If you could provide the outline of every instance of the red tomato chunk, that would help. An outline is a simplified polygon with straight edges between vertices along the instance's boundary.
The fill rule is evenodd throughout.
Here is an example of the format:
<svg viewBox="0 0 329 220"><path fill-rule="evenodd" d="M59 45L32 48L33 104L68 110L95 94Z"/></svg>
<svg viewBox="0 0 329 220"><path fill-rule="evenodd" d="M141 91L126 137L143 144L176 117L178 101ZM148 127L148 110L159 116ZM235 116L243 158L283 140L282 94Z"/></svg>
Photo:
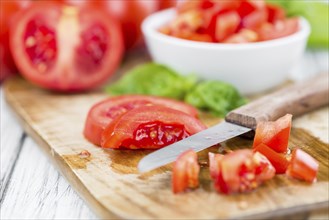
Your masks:
<svg viewBox="0 0 329 220"><path fill-rule="evenodd" d="M284 153L287 151L288 147L288 143L290 134L291 126L292 115L288 114L278 119L274 122L269 121L263 122L258 123L257 125L253 146L254 148L258 146L258 145L262 143L273 149L275 151L280 153Z"/></svg>
<svg viewBox="0 0 329 220"><path fill-rule="evenodd" d="M199 183L198 177L199 175L200 167L197 160L197 154L192 150L188 150L180 155L175 162L173 167L172 180L172 189L174 193L178 193L183 192L187 189L190 188L194 188L198 187Z"/></svg>
<svg viewBox="0 0 329 220"><path fill-rule="evenodd" d="M306 181L311 183L316 181L316 178L319 166L318 162L311 156L302 150L298 148L293 150L292 155L292 157L289 166L288 166L286 174L291 177Z"/></svg>
<svg viewBox="0 0 329 220"><path fill-rule="evenodd" d="M274 167L276 171L277 174L282 174L286 172L287 168L289 163L285 156L286 155L283 155L274 151L273 149L269 147L264 144L257 145L254 149L255 152L259 152L265 156L271 163Z"/></svg>
<svg viewBox="0 0 329 220"><path fill-rule="evenodd" d="M249 192L255 189L265 181L270 179L274 177L275 173L275 169L265 156L257 152L255 154L252 150L246 149L242 150L238 150L222 156L220 156L209 154L210 166L210 172L211 176L214 181L214 186L217 191L225 194L238 193Z"/></svg>

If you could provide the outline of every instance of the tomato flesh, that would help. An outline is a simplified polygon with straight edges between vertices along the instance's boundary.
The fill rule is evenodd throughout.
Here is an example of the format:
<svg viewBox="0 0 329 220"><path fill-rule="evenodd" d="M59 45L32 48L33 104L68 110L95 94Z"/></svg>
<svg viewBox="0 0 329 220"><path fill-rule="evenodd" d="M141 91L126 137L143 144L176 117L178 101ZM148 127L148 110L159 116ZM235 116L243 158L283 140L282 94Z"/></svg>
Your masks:
<svg viewBox="0 0 329 220"><path fill-rule="evenodd" d="M152 105L150 106L142 106L131 110L119 116L108 125L102 133L101 142L101 146L105 148L112 148L116 149L120 148L137 149L158 149L188 136L196 133L206 128L199 120L183 112L170 108L158 105Z"/></svg>
<svg viewBox="0 0 329 220"><path fill-rule="evenodd" d="M214 186L217 191L221 193L228 194L242 192L247 192L251 191L255 189L265 181L270 179L274 177L275 173L275 169L265 156L257 152L253 154L252 150L246 149L238 150L225 155L219 156L215 156L211 155L210 162L211 160L210 169L211 176L214 181Z"/></svg>
<svg viewBox="0 0 329 220"><path fill-rule="evenodd" d="M254 139L253 147L257 147L258 145L262 143L273 149L275 151L280 153L284 153L287 151L288 147L288 142L290 134L291 126L292 115L288 114L278 119L274 122L268 121L270 122L261 122L257 124L257 126Z"/></svg>
<svg viewBox="0 0 329 220"><path fill-rule="evenodd" d="M34 66L41 72L46 72L48 69L53 67L55 63L55 59L57 54L57 47L55 30L45 25L40 22L40 18L36 17L27 24L24 38L25 44L25 48L26 52Z"/></svg>
<svg viewBox="0 0 329 220"><path fill-rule="evenodd" d="M159 122L160 121L156 121L150 123L140 124L135 131L132 139L128 139L122 142L122 146L127 146L128 148L132 148L139 145L146 146L157 146L160 148L172 144L191 135L185 129L184 125L171 124L167 124Z"/></svg>
<svg viewBox="0 0 329 220"><path fill-rule="evenodd" d="M288 176L302 180L312 183L312 182L316 182L316 179L319 166L318 162L311 156L302 150L298 148L295 148L292 153L292 157L286 173Z"/></svg>
<svg viewBox="0 0 329 220"><path fill-rule="evenodd" d="M256 152L259 152L265 156L271 163L275 169L276 170L276 174L282 174L286 172L287 168L289 163L285 156L281 154L276 152L271 148L265 145L265 144L261 144L252 149Z"/></svg>
<svg viewBox="0 0 329 220"><path fill-rule="evenodd" d="M115 118L128 111L142 106L153 105L160 105L170 107L177 110L185 112L193 117L197 117L198 111L193 107L185 103L170 99L160 97L137 95L124 95L122 96L112 97L95 104L89 111L86 121L84 131L84 135L88 140L97 145L100 145L101 135L107 125L112 122Z"/></svg>
<svg viewBox="0 0 329 220"><path fill-rule="evenodd" d="M188 150L180 155L175 162L173 167L172 180L172 189L174 193L179 193L183 192L187 189L190 188L194 188L198 187L199 183L198 177L200 169L200 167L197 160L197 154L192 150Z"/></svg>

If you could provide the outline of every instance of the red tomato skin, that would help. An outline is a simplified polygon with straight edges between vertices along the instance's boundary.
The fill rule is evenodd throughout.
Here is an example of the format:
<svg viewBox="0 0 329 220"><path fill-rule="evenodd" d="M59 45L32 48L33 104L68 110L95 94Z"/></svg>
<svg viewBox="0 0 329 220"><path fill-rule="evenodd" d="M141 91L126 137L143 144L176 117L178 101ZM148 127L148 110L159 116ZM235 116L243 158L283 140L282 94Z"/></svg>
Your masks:
<svg viewBox="0 0 329 220"><path fill-rule="evenodd" d="M88 113L85 124L84 130L84 134L85 138L96 145L100 146L101 136L103 132L107 125L111 123L115 117L113 117L114 115L109 115L109 109L114 108L119 111L116 115L120 115L127 111L132 109L138 107L145 105L160 105L172 108L186 113L196 118L198 117L198 110L191 106L182 102L176 100L165 98L152 96L134 95L123 95L121 96L111 97L99 102L92 106ZM126 108L128 104L129 109ZM125 105L125 108L121 107Z"/></svg>
<svg viewBox="0 0 329 220"><path fill-rule="evenodd" d="M275 169L265 156L257 152L253 154L252 150L246 149L242 149L227 154L223 156L213 157L208 159L216 162L211 164L210 170L211 176L214 181L214 188L220 193L227 194L249 192L255 189L265 181L270 179L274 177L275 173Z"/></svg>
<svg viewBox="0 0 329 220"><path fill-rule="evenodd" d="M175 194L183 192L187 189L190 188L197 188L199 184L198 176L199 176L200 167L197 160L197 154L192 150L188 150L181 154L174 163L172 175L172 189Z"/></svg>
<svg viewBox="0 0 329 220"><path fill-rule="evenodd" d="M293 178L294 178L306 181L311 183L316 182L317 178L317 174L319 167L319 165L317 161L311 156L302 150L298 148L295 148L292 153L292 157L286 172L287 175Z"/></svg>
<svg viewBox="0 0 329 220"><path fill-rule="evenodd" d="M269 4L265 7L267 8L268 16L268 22L273 23L274 23L279 20L282 20L286 18L286 16L285 12L283 8L277 5L273 5Z"/></svg>
<svg viewBox="0 0 329 220"><path fill-rule="evenodd" d="M291 124L292 116L291 114L287 114L273 122L262 122L258 123L255 134L254 140L253 147L255 147L262 143L273 149L275 151L279 153L284 153L286 152L288 148L288 144L291 128Z"/></svg>
<svg viewBox="0 0 329 220"><path fill-rule="evenodd" d="M59 4L42 2L36 2L24 10L16 17L10 37L11 40L10 45L13 56L18 68L23 76L31 82L43 88L61 92L79 92L92 89L102 84L113 74L121 60L123 53L123 43L120 29L116 20L107 15L103 11L86 8L80 8L72 6L64 6ZM55 55L52 59L53 64L45 70L41 71L32 62L26 51L26 42L24 37L27 32L26 28L30 21L34 21L43 22L51 30L55 30L55 44L56 46ZM103 57L102 63L93 68L94 73L82 67L84 63L81 53L77 49L83 48L85 44L76 45L75 47L72 39L76 38L82 41L83 34L88 35L89 31L82 28L88 29L88 25L92 26L92 22L103 25L101 27L106 29L105 32L109 35L106 39L106 44L111 46L111 51L105 51ZM60 58L60 54L64 54L64 47L66 54L70 54L70 50L74 52L68 57ZM69 28L59 27L59 21L71 27ZM88 72L88 75L82 75L82 71ZM73 18L79 23L72 23ZM70 20L65 23L66 19ZM73 41L78 43L78 40Z"/></svg>
<svg viewBox="0 0 329 220"><path fill-rule="evenodd" d="M285 156L278 153L271 148L262 143L261 144L257 146L253 149L255 153L256 152L259 152L265 156L271 163L275 169L276 170L276 174L282 174L286 172L287 168L289 163Z"/></svg>
<svg viewBox="0 0 329 220"><path fill-rule="evenodd" d="M135 133L139 127L141 125L153 123L161 123L169 125L175 125L184 126L184 132L186 132L188 136L196 133L206 128L206 127L202 122L195 118L183 112L166 107L154 105L155 106L143 106L129 111L123 114L118 117L107 126L102 134L101 141L101 146L104 148L111 148L116 149L120 148L137 149L157 149L162 147L166 145L142 145L144 144L135 139ZM131 140L133 141L134 145L128 146L123 146L122 147L123 143L127 143ZM136 142L139 146L135 145Z"/></svg>
<svg viewBox="0 0 329 220"><path fill-rule="evenodd" d="M23 8L27 7L30 2L31 1L25 0L17 1L13 0L9 1L0 1L0 57L0 84L7 78L17 73L17 69L12 56L9 45L9 30L12 25L15 15Z"/></svg>

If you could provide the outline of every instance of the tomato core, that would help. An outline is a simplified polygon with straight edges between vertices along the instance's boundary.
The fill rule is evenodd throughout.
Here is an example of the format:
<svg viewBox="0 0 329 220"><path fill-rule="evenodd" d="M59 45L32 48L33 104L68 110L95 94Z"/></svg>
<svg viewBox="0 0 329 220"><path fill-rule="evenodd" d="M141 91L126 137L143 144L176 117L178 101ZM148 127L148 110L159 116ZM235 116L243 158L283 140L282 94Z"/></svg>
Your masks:
<svg viewBox="0 0 329 220"><path fill-rule="evenodd" d="M57 51L56 35L54 30L48 27L44 24L36 16L36 18L27 23L24 39L25 45L25 49L32 63L40 72L44 72L52 67L55 63Z"/></svg>
<svg viewBox="0 0 329 220"><path fill-rule="evenodd" d="M185 130L184 125L176 124L167 124L157 121L148 123L140 124L134 132L133 139L127 139L121 144L126 147L133 146L154 146L163 147L172 144L191 135Z"/></svg>

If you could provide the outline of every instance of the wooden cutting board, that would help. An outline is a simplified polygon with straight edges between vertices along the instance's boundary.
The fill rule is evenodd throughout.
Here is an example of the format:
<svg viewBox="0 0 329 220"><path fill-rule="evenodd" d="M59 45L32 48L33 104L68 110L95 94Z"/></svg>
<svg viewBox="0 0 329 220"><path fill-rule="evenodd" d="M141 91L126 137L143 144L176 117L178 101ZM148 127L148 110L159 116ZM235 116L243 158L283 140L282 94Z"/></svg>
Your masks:
<svg viewBox="0 0 329 220"><path fill-rule="evenodd" d="M146 174L138 174L136 167L138 161L150 151L106 150L96 147L84 139L82 132L86 115L90 106L108 96L102 93L88 93L76 95L68 95L52 93L39 89L19 78L15 78L6 82L4 90L7 101L17 115L26 130L46 152L75 189L101 218L148 219L211 219L226 218L230 219L249 218L269 218L328 207L329 201L329 168L328 157L329 153L328 136L328 106L317 111L304 116L294 121L294 125L307 129L293 127L289 145L290 150L297 146L309 153L319 161L320 165L317 183L309 184L288 178L283 175L279 175L255 191L247 194L229 196L217 194L212 187L207 166L207 152L230 149L247 148L251 146L252 141L240 138L235 138L228 141L220 147L213 147L199 154L202 165L200 177L202 186L198 189L184 194L174 195L171 190L171 164ZM206 116L202 118L209 125L216 123L220 120ZM91 154L88 158L79 153L87 150ZM322 139L315 138L312 134Z"/></svg>

